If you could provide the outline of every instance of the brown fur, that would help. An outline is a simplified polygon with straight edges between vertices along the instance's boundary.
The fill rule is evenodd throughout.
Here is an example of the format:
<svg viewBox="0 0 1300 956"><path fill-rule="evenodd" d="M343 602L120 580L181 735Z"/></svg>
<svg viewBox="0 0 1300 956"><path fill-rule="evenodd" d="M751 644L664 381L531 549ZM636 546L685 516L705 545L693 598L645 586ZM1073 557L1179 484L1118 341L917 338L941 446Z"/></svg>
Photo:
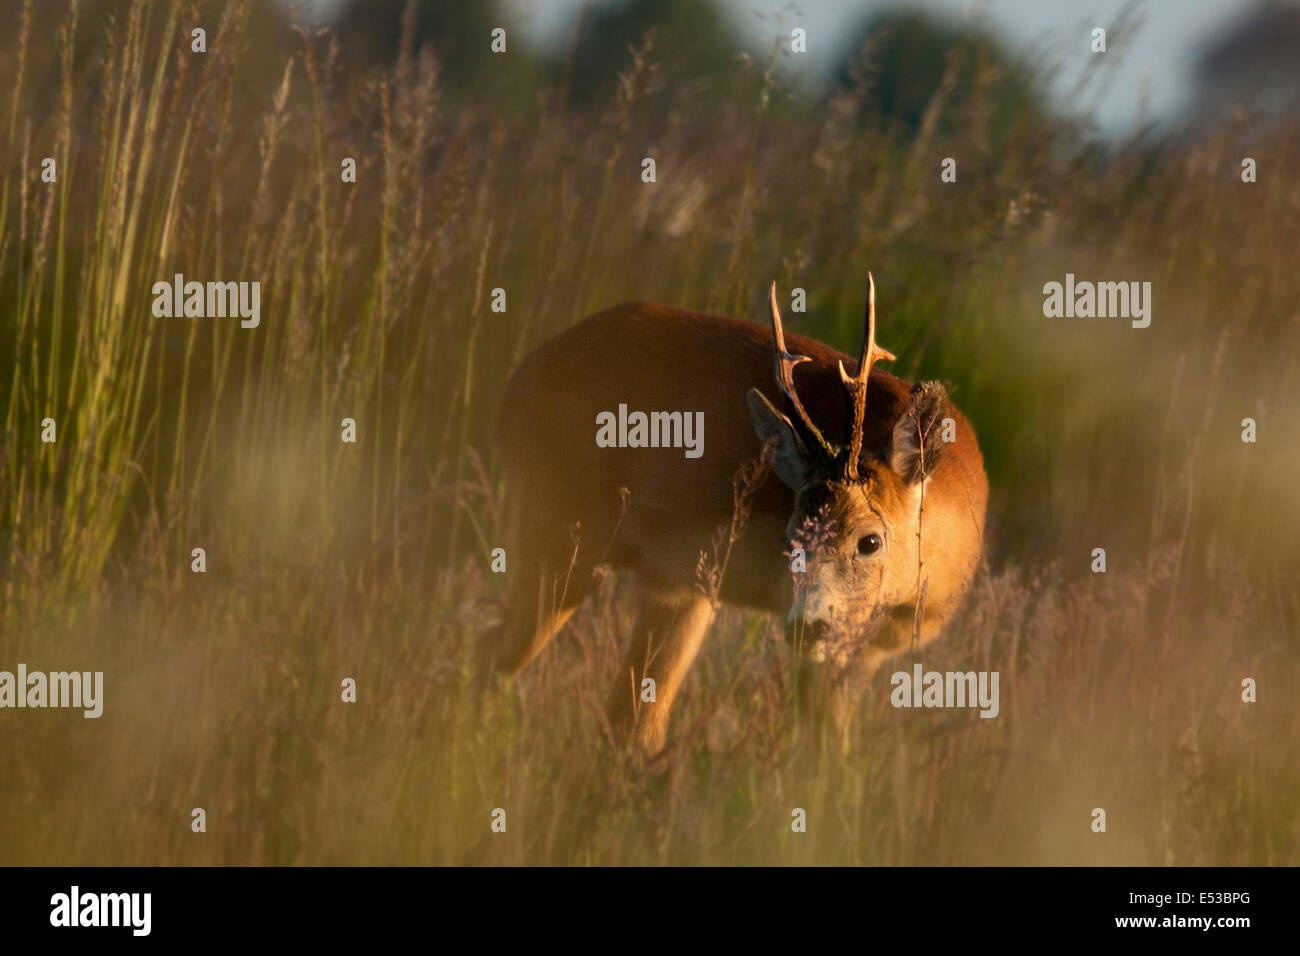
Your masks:
<svg viewBox="0 0 1300 956"><path fill-rule="evenodd" d="M508 384L498 428L506 469L508 504L507 550L510 586L503 624L484 649L487 667L513 676L541 650L587 593L597 564L633 570L641 590L639 625L621 677L610 698L613 716L636 726L637 738L652 750L663 747L670 705L706 633L712 609L697 585L697 561L733 515L733 475L762 451L746 406L746 392L755 387L790 415L773 377L772 331L761 324L632 301L598 312L540 347L522 363ZM941 457L925 493L923 547L927 584L923 640L932 638L957 604L979 560L987 491L982 459L969 423L953 408L958 440ZM745 534L734 544L718 596L724 602L782 613L789 611L792 593L787 524L794 509L795 493L769 472L756 492ZM620 402L635 410L704 412L704 455L694 460L671 448L601 448L595 443L597 413L615 410ZM809 414L832 443L845 443L849 410L836 362L852 369L857 362L821 343L787 332L787 347L812 359L795 370L795 382ZM873 474L885 518L908 497L902 481L885 466L894 426L909 398L911 385L879 369L870 371L863 452L882 459ZM873 642L876 660L903 647L911 630L912 606L891 607L890 624ZM633 704L643 675L656 678L657 698L654 704Z"/></svg>

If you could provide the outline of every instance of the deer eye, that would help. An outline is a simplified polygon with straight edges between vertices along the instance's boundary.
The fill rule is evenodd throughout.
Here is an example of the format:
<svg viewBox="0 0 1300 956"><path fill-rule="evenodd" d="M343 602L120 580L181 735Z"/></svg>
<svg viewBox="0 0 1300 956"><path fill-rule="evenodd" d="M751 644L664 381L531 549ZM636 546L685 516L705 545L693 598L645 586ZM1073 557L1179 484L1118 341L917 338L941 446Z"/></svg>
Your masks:
<svg viewBox="0 0 1300 956"><path fill-rule="evenodd" d="M882 540L879 535L873 533L861 537L858 542L858 552L865 555L877 552L882 547Z"/></svg>

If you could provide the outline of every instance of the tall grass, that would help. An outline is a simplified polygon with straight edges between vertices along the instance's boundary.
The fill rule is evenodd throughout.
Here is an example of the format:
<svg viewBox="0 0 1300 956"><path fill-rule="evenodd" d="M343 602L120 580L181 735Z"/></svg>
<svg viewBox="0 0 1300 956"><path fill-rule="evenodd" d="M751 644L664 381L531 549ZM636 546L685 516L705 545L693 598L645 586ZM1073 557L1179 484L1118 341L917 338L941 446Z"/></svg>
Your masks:
<svg viewBox="0 0 1300 956"><path fill-rule="evenodd" d="M972 107L909 138L860 111L862 84L815 107L791 101L769 61L744 61L713 95L655 76L655 37L631 50L622 83L591 113L544 89L527 113L442 96L437 62L408 45L387 71L363 71L345 61L331 36L305 31L265 51L267 9L252 4L112 4L109 23L72 8L51 30L35 24L50 8L27 2L0 48L0 88L10 88L0 185L0 668L104 670L107 703L99 721L62 711L0 711L0 859L7 863L817 863L1289 863L1300 845L1296 475L1300 290L1292 249L1300 220L1296 127L1224 126L1194 139L1097 145L1071 127L1025 117L1011 138L989 136L989 111ZM595 308L634 297L761 318L766 283L806 288L810 307L792 326L854 350L866 268L879 282L880 336L906 375L942 379L979 432L993 489L986 561L964 614L923 657L926 668L1001 671L1002 715L893 710L879 674L846 756L813 752L792 713L788 651L771 620L724 610L680 699L665 771L617 745L600 711L629 626L628 582L610 576L509 696L478 701L467 691L466 662L503 598L486 562L500 539L503 495L490 427L507 375L530 348ZM1153 324L1043 318L1041 286L1066 274L1153 283ZM155 319L151 287L173 277L262 282L262 326L246 331L233 319ZM210 52L191 54L188 31L202 19ZM1259 159L1259 183L1239 182L1241 156ZM958 157L958 184L940 183L939 160ZM1239 701L1245 676L1260 681L1258 704ZM1107 548L1108 573L1089 573L1093 547ZM358 703L339 702L342 678L357 678ZM488 832L493 808L508 810L507 834ZM808 833L790 833L792 808L808 810ZM207 809L208 833L190 832L191 808ZM1245 416L1259 421L1258 444L1239 440ZM359 443L340 442L341 419L356 419ZM642 157L656 158L658 183L640 181ZM1105 836L1088 829L1097 806L1109 811ZM356 158L358 182L340 181L342 158ZM41 158L55 158L58 182L41 182ZM195 547L207 550L207 574L190 572ZM41 442L43 419L55 419L58 442ZM506 290L507 312L490 311L494 288Z"/></svg>

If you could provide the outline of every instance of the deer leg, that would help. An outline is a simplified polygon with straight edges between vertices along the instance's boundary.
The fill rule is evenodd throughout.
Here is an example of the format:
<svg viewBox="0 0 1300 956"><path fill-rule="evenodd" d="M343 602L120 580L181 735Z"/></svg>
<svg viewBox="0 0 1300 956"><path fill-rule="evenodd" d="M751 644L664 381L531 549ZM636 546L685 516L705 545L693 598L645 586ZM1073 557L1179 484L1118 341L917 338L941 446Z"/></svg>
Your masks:
<svg viewBox="0 0 1300 956"><path fill-rule="evenodd" d="M489 672L513 678L535 658L573 613L585 592L565 596L559 575L544 573L535 577L535 587L523 594L513 594L509 600L504 620L496 634L489 638L486 656Z"/></svg>
<svg viewBox="0 0 1300 956"><path fill-rule="evenodd" d="M713 615L712 605L702 594L675 599L643 594L639 601L634 637L609 699L607 710L615 726L631 728L638 743L651 754L661 751L665 745L671 708L681 684L697 654ZM654 685L645 685L648 678Z"/></svg>
<svg viewBox="0 0 1300 956"><path fill-rule="evenodd" d="M557 548L543 549L521 535L515 535L508 550L510 583L503 619L500 625L486 637L480 652L480 681L486 685L494 675L513 677L535 658L569 618L588 592L592 579L592 564L581 557L577 546L573 546L568 555L561 555Z"/></svg>
<svg viewBox="0 0 1300 956"><path fill-rule="evenodd" d="M799 676L804 719L808 721L815 738L820 741L824 732L832 733L841 753L847 753L850 746L852 725L862 695L870 685L875 674L886 661L909 648L914 634L914 619L910 610L892 616L868 645L860 651L839 672L832 672L826 664L804 660ZM937 616L927 615L922 621L919 646L929 643L939 635L943 621Z"/></svg>

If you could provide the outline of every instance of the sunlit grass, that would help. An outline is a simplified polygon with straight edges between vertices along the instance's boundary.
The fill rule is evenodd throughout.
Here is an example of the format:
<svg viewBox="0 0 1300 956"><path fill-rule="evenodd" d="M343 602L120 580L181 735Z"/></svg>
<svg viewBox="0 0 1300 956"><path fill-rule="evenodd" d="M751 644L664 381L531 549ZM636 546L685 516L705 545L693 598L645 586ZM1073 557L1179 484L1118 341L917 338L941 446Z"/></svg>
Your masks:
<svg viewBox="0 0 1300 956"><path fill-rule="evenodd" d="M222 5L205 59L192 56L178 6L122 3L103 43L84 43L85 22L35 33L24 17L0 44L0 135L0 666L105 671L105 716L93 721L67 711L0 711L0 863L1295 863L1300 836L1297 475L1297 181L1294 131L1254 134L1261 181L1240 183L1238 131L1158 149L1121 141L1101 163L1080 160L1070 130L1028 126L1008 153L991 152L977 116L909 142L852 121L852 91L818 109L771 109L781 81L763 62L743 65L714 100L649 85L655 45L639 46L603 110L500 113L485 101L443 101L433 61L415 52L382 74L360 76L315 36L263 63L246 48L256 6ZM531 347L597 308L633 297L760 318L767 282L807 289L810 308L789 326L854 350L867 268L879 282L880 337L907 376L943 379L979 433L992 485L987 557L964 613L922 659L927 668L1001 671L1001 715L891 709L887 667L865 698L850 754L815 753L797 727L786 648L771 621L733 609L722 613L678 703L665 770L616 745L600 711L629 631L628 581L609 577L509 695L479 700L468 691L468 659L503 597L486 559L499 540L503 495L490 428L508 372ZM1041 286L1066 274L1153 282L1153 324L1043 318ZM151 285L173 276L262 282L262 321L153 318ZM959 157L958 184L938 180L943 156ZM1092 548L1107 548L1108 574L1088 573ZM1260 681L1258 704L1239 701L1245 676ZM642 156L656 157L658 183L640 182ZM359 443L339 442L341 419L357 420ZM208 833L190 832L191 808L208 810ZM344 676L358 680L357 704L339 702ZM790 833L792 808L808 810L808 833ZM1259 421L1259 443L1240 442L1245 416ZM495 807L508 810L507 834L488 832ZM342 158L357 159L358 183L340 182ZM1109 812L1104 837L1088 829L1096 806ZM207 574L190 572L192 548L207 550ZM40 181L44 156L56 158L58 183ZM58 443L41 443L44 418L56 419ZM490 311L492 289L506 289L508 311Z"/></svg>

